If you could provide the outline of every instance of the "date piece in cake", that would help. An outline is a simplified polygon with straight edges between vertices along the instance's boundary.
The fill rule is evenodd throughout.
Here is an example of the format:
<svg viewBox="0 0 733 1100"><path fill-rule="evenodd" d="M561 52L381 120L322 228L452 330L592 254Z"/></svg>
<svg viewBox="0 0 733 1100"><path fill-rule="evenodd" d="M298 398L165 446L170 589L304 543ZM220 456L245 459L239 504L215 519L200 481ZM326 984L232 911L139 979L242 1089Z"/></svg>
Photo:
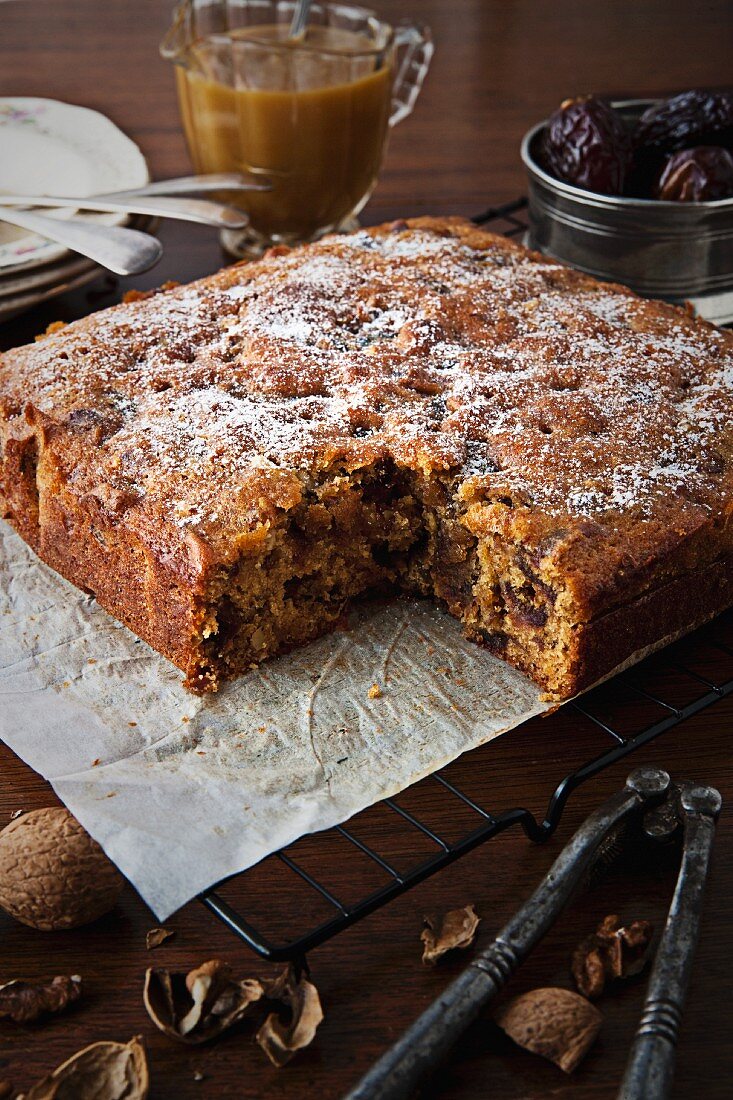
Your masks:
<svg viewBox="0 0 733 1100"><path fill-rule="evenodd" d="M733 336L674 308L595 281L459 219L423 218L341 236L225 269L212 277L92 315L0 360L1 512L46 563L97 598L101 605L186 672L187 687L205 692L279 651L307 642L334 625L350 598L384 585L435 597L463 622L467 634L531 676L552 700L569 697L639 653L691 628L733 602Z"/></svg>

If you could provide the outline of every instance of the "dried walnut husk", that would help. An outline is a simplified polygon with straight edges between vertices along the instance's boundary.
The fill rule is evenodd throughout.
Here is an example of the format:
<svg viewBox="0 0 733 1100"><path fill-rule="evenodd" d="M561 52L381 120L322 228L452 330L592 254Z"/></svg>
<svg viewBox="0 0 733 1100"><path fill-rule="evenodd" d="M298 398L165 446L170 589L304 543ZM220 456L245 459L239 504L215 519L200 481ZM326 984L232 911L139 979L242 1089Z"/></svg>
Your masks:
<svg viewBox="0 0 733 1100"><path fill-rule="evenodd" d="M162 927L157 927L148 931L146 935L146 949L151 950L156 948L175 935L175 931Z"/></svg>
<svg viewBox="0 0 733 1100"><path fill-rule="evenodd" d="M164 969L148 969L145 976L144 1003L149 1015L158 1028L170 1037L187 1044L196 1045L214 1038L246 1015L251 1005L262 998L264 991L262 983L256 979L233 980L230 965L218 960L210 960L186 974L170 972Z"/></svg>
<svg viewBox="0 0 733 1100"><path fill-rule="evenodd" d="M501 1006L495 1017L497 1023L516 1044L529 1051L549 1059L567 1073L572 1073L586 1054L597 1037L603 1018L598 1010L586 999L571 991L559 988L541 988L519 996Z"/></svg>
<svg viewBox="0 0 733 1100"><path fill-rule="evenodd" d="M8 1018L18 1023L28 1023L48 1014L58 1013L77 1000L81 994L81 977L75 976L56 976L49 982L30 982L19 979L0 984L0 1018Z"/></svg>
<svg viewBox="0 0 733 1100"><path fill-rule="evenodd" d="M297 977L293 967L289 966L279 977L265 985L265 995L268 1000L280 1001L290 1009L290 1021L284 1024L275 1012L268 1016L256 1035L257 1041L275 1066L281 1067L288 1063L296 1052L312 1043L318 1027L324 1017L320 1000L316 987L303 976Z"/></svg>
<svg viewBox="0 0 733 1100"><path fill-rule="evenodd" d="M32 1088L29 1092L20 1096L17 1100L145 1100L149 1090L149 1080L146 1056L141 1039L136 1037L126 1044L104 1041L95 1043L78 1052Z"/></svg>
<svg viewBox="0 0 733 1100"><path fill-rule="evenodd" d="M571 971L577 988L586 998L595 999L601 995L608 980L627 978L639 973L646 963L654 931L651 922L638 920L624 926L617 915L611 913L601 921L595 933L580 942L573 953L571 964Z"/></svg>
<svg viewBox="0 0 733 1100"><path fill-rule="evenodd" d="M480 919L476 914L473 904L447 912L439 923L428 917L424 918L424 927L420 937L424 945L422 959L424 964L434 964L450 950L469 947L473 943Z"/></svg>

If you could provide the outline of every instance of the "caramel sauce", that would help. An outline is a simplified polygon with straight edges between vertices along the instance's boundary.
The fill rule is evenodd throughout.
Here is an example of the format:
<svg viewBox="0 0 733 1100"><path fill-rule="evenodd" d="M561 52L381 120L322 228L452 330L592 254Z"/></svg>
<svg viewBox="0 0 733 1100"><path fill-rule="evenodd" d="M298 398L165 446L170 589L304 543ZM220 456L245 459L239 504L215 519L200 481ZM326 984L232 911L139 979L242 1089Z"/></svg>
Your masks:
<svg viewBox="0 0 733 1100"><path fill-rule="evenodd" d="M389 55L377 51L367 36L323 27L308 27L306 39L287 40L283 26L262 26L230 33L224 46L209 38L191 48L186 66L177 66L177 85L185 131L195 170L200 173L247 170L268 177L274 186L270 192L234 193L228 197L247 211L254 231L268 239L305 239L334 226L361 206L375 185L386 138L390 108L392 75Z"/></svg>

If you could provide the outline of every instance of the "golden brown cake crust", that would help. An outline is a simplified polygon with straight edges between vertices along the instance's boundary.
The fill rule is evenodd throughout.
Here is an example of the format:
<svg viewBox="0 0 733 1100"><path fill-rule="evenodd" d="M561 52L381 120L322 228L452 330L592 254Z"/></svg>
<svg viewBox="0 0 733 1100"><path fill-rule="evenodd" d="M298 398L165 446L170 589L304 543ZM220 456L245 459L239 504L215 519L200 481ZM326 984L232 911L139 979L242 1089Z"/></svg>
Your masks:
<svg viewBox="0 0 733 1100"><path fill-rule="evenodd" d="M703 619L733 602L731 512L733 501L733 336L672 307L640 299L625 288L598 282L458 219L420 218L342 236L226 269L207 279L92 315L0 360L0 425L3 441L1 511L44 559L189 673L189 681L200 688L226 674L213 653L202 663L201 640L220 630L221 577L274 548L285 517L306 514L333 534L335 509L322 495L326 480L358 478L368 469L405 483L400 500L417 501L413 534L430 513L430 563L414 564L408 542L395 577L413 590L433 591L465 620L468 631L525 669L557 697L571 695L640 647ZM563 631L562 644L535 661L513 652L505 637L513 632ZM471 559L471 583L450 584L451 562ZM472 546L451 559L450 546L458 526ZM716 578L687 594L691 577ZM438 562L439 584L425 579Z"/></svg>

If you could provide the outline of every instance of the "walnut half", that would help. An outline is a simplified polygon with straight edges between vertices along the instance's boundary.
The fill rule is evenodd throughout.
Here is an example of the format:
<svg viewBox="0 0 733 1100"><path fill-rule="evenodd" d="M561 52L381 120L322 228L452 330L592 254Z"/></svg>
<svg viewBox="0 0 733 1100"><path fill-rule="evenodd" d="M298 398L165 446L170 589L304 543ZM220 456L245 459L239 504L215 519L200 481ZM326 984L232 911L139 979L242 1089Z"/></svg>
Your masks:
<svg viewBox="0 0 733 1100"><path fill-rule="evenodd" d="M583 997L569 990L549 987L537 989L517 997L500 1007L495 1017L497 1023L516 1044L529 1051L549 1059L567 1073L572 1073L585 1056L599 1033L603 1019L601 1013Z"/></svg>
<svg viewBox="0 0 733 1100"><path fill-rule="evenodd" d="M146 1056L140 1037L135 1037L125 1044L108 1041L97 1042L81 1050L32 1087L28 1093L20 1095L17 1100L81 1100L146 1100L149 1090L149 1077Z"/></svg>

